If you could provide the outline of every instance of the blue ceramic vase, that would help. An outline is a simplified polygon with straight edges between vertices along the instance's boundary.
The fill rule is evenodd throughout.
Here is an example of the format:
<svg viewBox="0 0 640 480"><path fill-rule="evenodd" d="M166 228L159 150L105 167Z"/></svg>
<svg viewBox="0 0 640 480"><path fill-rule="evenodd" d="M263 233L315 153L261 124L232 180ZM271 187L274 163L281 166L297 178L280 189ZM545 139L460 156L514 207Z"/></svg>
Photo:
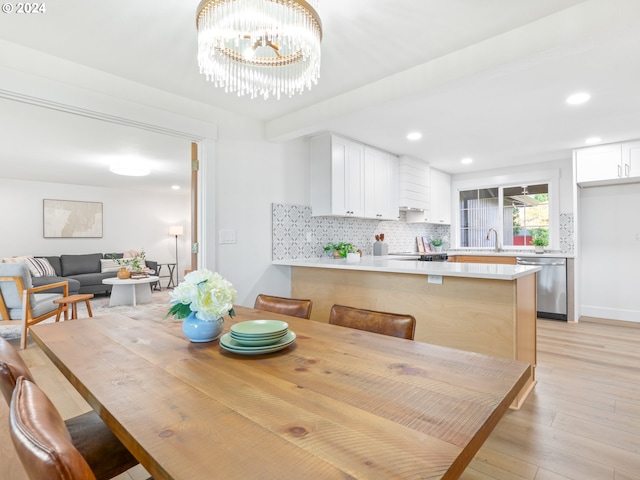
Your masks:
<svg viewBox="0 0 640 480"><path fill-rule="evenodd" d="M198 319L193 311L192 313L183 320L182 329L184 334L190 341L199 343L212 341L220 335L223 329L224 321L221 317L212 321L206 321Z"/></svg>

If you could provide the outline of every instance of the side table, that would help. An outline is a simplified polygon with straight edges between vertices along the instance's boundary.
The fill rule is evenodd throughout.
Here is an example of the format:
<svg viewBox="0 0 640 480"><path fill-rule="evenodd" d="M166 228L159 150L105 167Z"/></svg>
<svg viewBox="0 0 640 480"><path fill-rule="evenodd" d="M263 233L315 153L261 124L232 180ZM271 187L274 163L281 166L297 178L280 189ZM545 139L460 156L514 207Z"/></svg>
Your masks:
<svg viewBox="0 0 640 480"><path fill-rule="evenodd" d="M176 281L175 283L174 276L177 263L158 263L158 270L156 274L160 279L165 278L169 278L166 288L172 288L176 286ZM161 274L162 268L164 266L166 266L168 270L168 273L164 275ZM162 281L158 281L155 287L159 290L162 290L161 282Z"/></svg>
<svg viewBox="0 0 640 480"><path fill-rule="evenodd" d="M69 303L72 307L72 313L71 318L72 320L77 319L77 303L80 301L85 301L89 317L92 317L92 312L90 304L90 299L94 297L94 294L77 294L64 297L54 300L54 304L55 303L59 305L55 321L58 322L61 314L64 310L64 306L67 305L67 311Z"/></svg>

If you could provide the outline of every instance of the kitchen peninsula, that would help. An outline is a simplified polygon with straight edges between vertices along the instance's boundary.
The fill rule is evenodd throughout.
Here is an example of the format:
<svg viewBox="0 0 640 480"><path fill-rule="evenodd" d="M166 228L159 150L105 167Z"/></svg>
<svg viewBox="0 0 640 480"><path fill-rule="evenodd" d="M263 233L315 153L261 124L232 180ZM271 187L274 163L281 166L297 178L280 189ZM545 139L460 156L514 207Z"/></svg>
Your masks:
<svg viewBox="0 0 640 480"><path fill-rule="evenodd" d="M291 267L292 297L309 298L313 301L312 320L327 322L332 305L337 304L413 315L417 319L415 340L486 354L529 362L532 366L532 376L518 396L513 406L518 409L535 383L536 345L536 282L535 273L541 268L519 265L462 263L452 262L422 262L409 258L364 256L359 261L351 263L343 259L323 258L274 261L272 264Z"/></svg>

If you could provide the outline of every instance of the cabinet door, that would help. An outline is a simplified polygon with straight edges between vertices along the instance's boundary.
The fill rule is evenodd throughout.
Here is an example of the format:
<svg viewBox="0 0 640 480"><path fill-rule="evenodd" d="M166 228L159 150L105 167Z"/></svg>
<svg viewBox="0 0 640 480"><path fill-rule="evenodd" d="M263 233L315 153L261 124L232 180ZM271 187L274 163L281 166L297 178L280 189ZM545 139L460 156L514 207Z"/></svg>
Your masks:
<svg viewBox="0 0 640 480"><path fill-rule="evenodd" d="M431 207L429 211L425 211L425 221L429 223L447 224L451 223L451 206L450 174L433 169L431 169Z"/></svg>
<svg viewBox="0 0 640 480"><path fill-rule="evenodd" d="M364 145L337 137L332 137L332 209L334 215L363 216L364 212Z"/></svg>
<svg viewBox="0 0 640 480"><path fill-rule="evenodd" d="M627 178L640 178L640 142L628 142L622 144L622 162L623 176Z"/></svg>
<svg viewBox="0 0 640 480"><path fill-rule="evenodd" d="M365 147L365 181L364 185L365 195L365 217L382 220L395 220L398 218L397 195L397 157L386 152L375 149L371 147Z"/></svg>
<svg viewBox="0 0 640 480"><path fill-rule="evenodd" d="M576 150L576 176L578 184L617 179L623 177L623 168L621 163L622 157L622 151L620 143L600 146L584 148Z"/></svg>
<svg viewBox="0 0 640 480"><path fill-rule="evenodd" d="M398 206L408 211L417 210L421 211L430 209L431 194L430 193L430 169L429 164L416 158L407 156L401 156L397 159L398 169Z"/></svg>

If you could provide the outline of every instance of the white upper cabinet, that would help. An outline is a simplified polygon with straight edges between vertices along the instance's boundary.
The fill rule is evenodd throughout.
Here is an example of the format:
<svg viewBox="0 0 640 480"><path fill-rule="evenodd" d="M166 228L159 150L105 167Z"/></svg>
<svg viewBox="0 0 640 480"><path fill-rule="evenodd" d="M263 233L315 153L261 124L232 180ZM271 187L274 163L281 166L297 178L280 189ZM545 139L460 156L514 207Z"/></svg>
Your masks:
<svg viewBox="0 0 640 480"><path fill-rule="evenodd" d="M430 186L429 190L430 194L429 208L422 211L406 211L406 218L407 223L417 223L421 222L437 224L451 224L451 176L447 173L434 169L430 169Z"/></svg>
<svg viewBox="0 0 640 480"><path fill-rule="evenodd" d="M313 216L347 216L385 220L398 220L397 165L397 157L390 154L333 134L325 134L311 138L311 203Z"/></svg>
<svg viewBox="0 0 640 480"><path fill-rule="evenodd" d="M591 182L599 182L621 178L622 170L622 149L620 144L611 144L585 148L576 150L576 174L578 184L585 184Z"/></svg>
<svg viewBox="0 0 640 480"><path fill-rule="evenodd" d="M399 215L398 198L398 161L397 157L387 152L382 151L365 145L365 167L365 178L364 189L365 193L364 208L364 217L369 218L383 220L398 220Z"/></svg>
<svg viewBox="0 0 640 480"><path fill-rule="evenodd" d="M635 141L633 142L626 142L622 144L623 174L631 180L640 180L640 141Z"/></svg>
<svg viewBox="0 0 640 480"><path fill-rule="evenodd" d="M333 135L323 135L311 138L311 196L312 216L347 216L362 217L364 213L364 145Z"/></svg>
<svg viewBox="0 0 640 480"><path fill-rule="evenodd" d="M640 141L603 145L578 149L575 151L576 167L576 179L578 184L582 186L590 186L636 182L640 181Z"/></svg>
<svg viewBox="0 0 640 480"><path fill-rule="evenodd" d="M425 212L425 221L429 223L447 224L451 224L451 176L447 173L433 169L432 168L430 172L431 182L431 206L429 212Z"/></svg>
<svg viewBox="0 0 640 480"><path fill-rule="evenodd" d="M399 182L399 207L403 210L419 210L421 211L430 209L431 196L430 177L430 168L429 164L417 158L406 156L400 156L398 162Z"/></svg>

